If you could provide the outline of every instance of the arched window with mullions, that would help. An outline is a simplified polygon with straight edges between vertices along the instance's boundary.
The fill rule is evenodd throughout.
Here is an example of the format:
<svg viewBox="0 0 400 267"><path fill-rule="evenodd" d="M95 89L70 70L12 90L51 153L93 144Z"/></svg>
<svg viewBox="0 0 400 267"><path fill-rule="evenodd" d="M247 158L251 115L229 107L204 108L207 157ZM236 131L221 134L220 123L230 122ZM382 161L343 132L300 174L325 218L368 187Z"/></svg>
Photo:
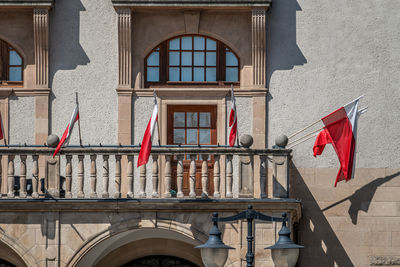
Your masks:
<svg viewBox="0 0 400 267"><path fill-rule="evenodd" d="M151 51L145 59L145 84L147 88L153 85L200 84L215 84L219 85L230 84L239 82L239 60L236 54L227 46L221 42L212 38L198 35L184 35L167 40L162 43Z"/></svg>
<svg viewBox="0 0 400 267"><path fill-rule="evenodd" d="M23 62L22 58L18 52L10 45L7 42L0 40L0 86L5 86L22 84L23 78Z"/></svg>

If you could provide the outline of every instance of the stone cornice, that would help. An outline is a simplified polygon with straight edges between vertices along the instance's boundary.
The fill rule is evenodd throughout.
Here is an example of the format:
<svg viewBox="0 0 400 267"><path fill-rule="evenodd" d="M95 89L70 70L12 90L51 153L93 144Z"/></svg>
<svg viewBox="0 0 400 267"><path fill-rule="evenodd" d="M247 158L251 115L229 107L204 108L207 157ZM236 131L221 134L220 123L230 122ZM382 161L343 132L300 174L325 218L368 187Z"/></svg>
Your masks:
<svg viewBox="0 0 400 267"><path fill-rule="evenodd" d="M92 212L122 211L137 212L211 212L232 212L236 213L239 211L246 210L248 205L253 205L255 210L265 213L276 213L287 212L291 214L293 222L297 222L301 217L301 201L293 199L193 199L98 199L6 199L0 199L0 211L7 212L38 212L49 211Z"/></svg>
<svg viewBox="0 0 400 267"><path fill-rule="evenodd" d="M0 7L52 7L54 3L54 0L0 0Z"/></svg>
<svg viewBox="0 0 400 267"><path fill-rule="evenodd" d="M209 0L112 0L114 6L117 7L123 6L124 7L155 7L159 6L166 7L240 7L269 7L271 4L271 0L219 0L215 1Z"/></svg>

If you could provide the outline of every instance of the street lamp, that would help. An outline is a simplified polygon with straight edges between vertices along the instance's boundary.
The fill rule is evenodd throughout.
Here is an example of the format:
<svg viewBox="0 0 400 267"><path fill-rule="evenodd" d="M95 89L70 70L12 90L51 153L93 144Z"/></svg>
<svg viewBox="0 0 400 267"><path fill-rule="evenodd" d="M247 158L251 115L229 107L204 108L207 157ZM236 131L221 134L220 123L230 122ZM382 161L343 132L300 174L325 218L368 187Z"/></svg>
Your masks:
<svg viewBox="0 0 400 267"><path fill-rule="evenodd" d="M299 253L299 249L304 247L294 243L290 238L290 231L286 225L287 218L285 212L282 216L282 218L268 216L254 210L250 204L247 210L239 213L239 214L227 217L219 218L217 213L213 213L212 221L213 225L210 231L209 238L205 244L194 247L201 249L201 257L206 267L223 267L228 257L228 249L233 249L232 247L225 245L221 239L221 233L216 222L227 222L245 219L247 220L248 231L247 240L248 244L246 256L247 267L253 267L254 263L253 242L254 238L253 233L253 219L268 221L282 222L282 227L279 233L279 238L275 245L266 248L271 250L272 259L276 267L293 267L297 261Z"/></svg>

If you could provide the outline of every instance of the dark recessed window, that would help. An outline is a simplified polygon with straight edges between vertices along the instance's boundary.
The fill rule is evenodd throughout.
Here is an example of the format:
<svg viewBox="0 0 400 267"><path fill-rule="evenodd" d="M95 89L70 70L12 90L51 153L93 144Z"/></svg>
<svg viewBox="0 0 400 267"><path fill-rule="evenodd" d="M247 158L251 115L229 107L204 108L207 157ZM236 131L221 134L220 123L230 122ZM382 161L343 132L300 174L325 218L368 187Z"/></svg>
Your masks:
<svg viewBox="0 0 400 267"><path fill-rule="evenodd" d="M208 37L193 35L188 36L182 36L173 38L162 43L159 46L152 50L145 60L146 75L146 87L153 85L179 84L216 84L235 83L239 82L239 62L238 58L232 50L222 43L214 39Z"/></svg>
<svg viewBox="0 0 400 267"><path fill-rule="evenodd" d="M23 77L23 62L22 58L18 52L12 47L7 43L1 40L0 41L0 85L17 85L22 83Z"/></svg>

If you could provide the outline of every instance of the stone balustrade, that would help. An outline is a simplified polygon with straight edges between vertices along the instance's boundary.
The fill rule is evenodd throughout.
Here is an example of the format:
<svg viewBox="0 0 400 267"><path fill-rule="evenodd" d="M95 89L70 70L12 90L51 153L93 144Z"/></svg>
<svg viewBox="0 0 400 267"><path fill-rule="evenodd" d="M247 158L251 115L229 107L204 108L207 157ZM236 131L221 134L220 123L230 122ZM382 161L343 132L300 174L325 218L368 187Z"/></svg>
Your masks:
<svg viewBox="0 0 400 267"><path fill-rule="evenodd" d="M63 148L59 155L54 158L52 156L54 149L45 147L13 147L0 147L0 166L1 182L6 184L1 185L3 198L41 198L46 197L61 198L173 198L270 198L274 197L287 198L289 190L289 168L290 150L282 149L260 149L220 147L185 147L169 146L153 147L148 165L139 166L138 178L135 174L135 160L138 156L141 147L133 146L105 146L71 147ZM184 173L187 172L189 192L185 195L183 191ZM208 192L210 180L210 172L212 175L214 192ZM201 183L201 194L196 193L195 185ZM90 161L89 170L85 170L85 162ZM62 167L65 174L62 182L60 172ZM19 163L18 174L15 170L15 162ZM113 173L110 172L110 164L115 164ZM188 167L184 171L184 161L188 162ZM151 179L151 189L146 186ZM272 175L268 175L267 169L271 169ZM133 190L135 185L139 186L138 190ZM27 190L28 179L31 187ZM16 187L16 177L20 181ZM40 181L44 175L44 184ZM253 164L257 160L261 164ZM111 194L109 188L114 188ZM171 190L173 185L176 192ZM238 193L234 194L234 187ZM213 170L208 171L211 165ZM259 169L253 168L260 165ZM147 173L150 169L151 175Z"/></svg>

